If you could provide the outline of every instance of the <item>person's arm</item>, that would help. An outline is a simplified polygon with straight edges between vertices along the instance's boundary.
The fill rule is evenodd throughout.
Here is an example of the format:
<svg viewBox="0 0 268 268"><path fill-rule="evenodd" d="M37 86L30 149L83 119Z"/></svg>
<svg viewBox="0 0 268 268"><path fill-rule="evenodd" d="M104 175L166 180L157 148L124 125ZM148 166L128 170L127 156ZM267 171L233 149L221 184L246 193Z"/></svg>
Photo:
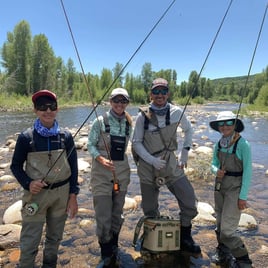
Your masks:
<svg viewBox="0 0 268 268"><path fill-rule="evenodd" d="M188 155L190 149L192 145L192 143L193 129L190 121L185 114L185 112L181 117L182 111L179 107L171 105L171 120L177 122L180 118L180 124L179 124L184 134L183 142L181 151L179 154L179 167L182 168L187 167Z"/></svg>
<svg viewBox="0 0 268 268"><path fill-rule="evenodd" d="M78 177L78 164L77 153L73 138L70 132L65 132L66 154L67 152L68 160L71 169L70 184L70 194L75 194L76 196L79 192Z"/></svg>
<svg viewBox="0 0 268 268"><path fill-rule="evenodd" d="M99 141L101 133L100 125L104 124L103 123L102 117L98 117L100 118L94 120L91 127L88 137L88 143L87 148L88 146L88 151L92 157L94 159L96 159L99 155L100 157L100 153L97 148L97 145Z"/></svg>
<svg viewBox="0 0 268 268"><path fill-rule="evenodd" d="M246 200L247 200L247 198L251 181L252 175L252 165L251 152L251 148L249 143L247 140L243 139L238 142L237 155L242 161L243 163L243 167L242 184L240 192L239 199Z"/></svg>
<svg viewBox="0 0 268 268"><path fill-rule="evenodd" d="M217 175L217 173L219 169L220 164L219 160L217 156L218 148L218 144L217 142L214 146L212 158L211 165L211 172L215 175Z"/></svg>
<svg viewBox="0 0 268 268"><path fill-rule="evenodd" d="M152 165L155 157L150 154L146 149L143 144L144 132L144 117L140 112L138 116L137 116L134 130L133 135L132 141L132 145L135 151L139 156L141 158L147 163Z"/></svg>
<svg viewBox="0 0 268 268"><path fill-rule="evenodd" d="M27 155L29 151L29 144L30 140L22 133L18 136L17 140L12 159L10 168L13 174L17 180L24 189L29 191L29 187L31 182L33 181L26 173L23 168L24 164L27 159Z"/></svg>

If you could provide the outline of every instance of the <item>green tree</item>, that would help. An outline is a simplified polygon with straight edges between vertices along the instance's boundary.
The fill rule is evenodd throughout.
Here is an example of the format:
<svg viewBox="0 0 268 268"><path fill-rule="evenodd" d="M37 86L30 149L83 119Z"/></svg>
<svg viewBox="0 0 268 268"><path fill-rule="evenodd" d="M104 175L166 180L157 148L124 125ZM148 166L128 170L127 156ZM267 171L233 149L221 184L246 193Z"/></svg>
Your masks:
<svg viewBox="0 0 268 268"><path fill-rule="evenodd" d="M266 85L263 85L259 92L258 97L257 97L255 102L254 103L260 106L268 106L268 83L264 84Z"/></svg>
<svg viewBox="0 0 268 268"><path fill-rule="evenodd" d="M114 68L113 69L113 80L115 81L114 86L114 88L118 87L122 87L123 85L123 75L119 73L121 73L122 72L123 64L121 64L117 62Z"/></svg>
<svg viewBox="0 0 268 268"><path fill-rule="evenodd" d="M2 55L3 60L2 65L6 68L8 76L12 74L15 76L15 87L12 86L9 90L15 93L21 94L21 95L30 93L30 62L31 40L31 35L29 23L23 20L15 26L13 33L7 33L7 41L3 44Z"/></svg>
<svg viewBox="0 0 268 268"><path fill-rule="evenodd" d="M34 92L43 89L47 88L49 89L53 88L56 84L57 72L56 57L55 59L54 53L48 42L47 37L43 34L34 36L32 44L32 62L31 66L32 80L32 87Z"/></svg>
<svg viewBox="0 0 268 268"><path fill-rule="evenodd" d="M71 96L73 95L75 79L76 75L76 69L75 69L73 60L70 57L67 62L67 81L68 95Z"/></svg>
<svg viewBox="0 0 268 268"><path fill-rule="evenodd" d="M141 79L143 86L144 91L146 94L148 102L149 100L149 93L151 86L151 85L153 78L152 66L151 63L146 62L142 67L141 75Z"/></svg>
<svg viewBox="0 0 268 268"><path fill-rule="evenodd" d="M103 95L104 93L109 87L112 84L113 80L113 76L112 71L106 68L103 68L101 72L100 81L100 90L99 90L97 95L99 100Z"/></svg>

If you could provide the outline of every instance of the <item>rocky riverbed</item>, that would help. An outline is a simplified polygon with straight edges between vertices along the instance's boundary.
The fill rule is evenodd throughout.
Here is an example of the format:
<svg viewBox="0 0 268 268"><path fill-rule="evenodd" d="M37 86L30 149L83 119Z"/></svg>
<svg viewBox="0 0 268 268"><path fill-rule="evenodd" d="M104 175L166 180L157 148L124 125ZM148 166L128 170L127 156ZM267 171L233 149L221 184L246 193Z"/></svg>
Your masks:
<svg viewBox="0 0 268 268"><path fill-rule="evenodd" d="M193 223L193 236L195 240L202 247L202 257L192 259L192 264L188 263L191 258L183 256L173 256L159 255L144 267L164 267L168 268L185 267L216 267L211 264L209 258L216 248L216 239L214 231L215 225L215 220L213 213L213 177L209 171L212 148L212 142L206 141L206 137L202 137L203 141L195 144L194 148L190 152L188 166L186 172L195 189L199 204L200 215L196 217ZM67 221L62 242L59 251L58 267L72 268L81 267L97 267L100 256L98 244L95 234L95 221L89 182L90 176L90 158L86 150L86 146L88 129L82 129L76 139L79 159L79 180L81 187L81 191L78 197L79 207L79 213L75 219ZM0 224L0 267L15 267L20 254L19 247L20 217L18 212L19 202L21 195L21 188L12 175L9 168L16 136L12 137L7 137L6 142L0 149ZM132 260L140 257L140 253L134 250L132 244L135 227L142 214L140 203L140 191L136 168L129 150L129 158L132 170L130 183L124 211L125 219L120 236L120 246L122 254L121 267L129 268L136 267ZM238 231L248 247L255 268L268 267L268 219L260 208L249 208L244 211L245 221L241 220L241 225ZM163 187L159 199L161 214L177 218L179 213L177 203L167 189ZM42 243L37 258L37 267L39 267L42 259ZM13 204L17 204L13 209L13 214L8 214L7 209Z"/></svg>

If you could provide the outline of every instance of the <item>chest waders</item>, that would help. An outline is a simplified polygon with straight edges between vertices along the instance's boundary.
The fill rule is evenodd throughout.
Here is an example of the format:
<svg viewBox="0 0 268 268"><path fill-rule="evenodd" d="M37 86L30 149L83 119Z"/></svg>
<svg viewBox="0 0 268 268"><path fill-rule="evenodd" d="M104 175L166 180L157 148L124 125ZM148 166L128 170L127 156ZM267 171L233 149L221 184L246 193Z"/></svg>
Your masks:
<svg viewBox="0 0 268 268"><path fill-rule="evenodd" d="M110 160L119 161L123 161L126 149L126 145L127 145L129 139L130 127L132 123L132 121L130 116L126 111L125 114L126 118L125 129L125 135L124 137L110 134L110 127L108 116L107 112L103 115L103 119L105 127L105 133L108 133L109 135L106 136L107 140L103 142L107 144L111 144L110 145L107 149L109 150L109 155ZM120 191L120 185L118 180L116 176L114 175L113 187L113 191L116 193ZM103 139L105 138L104 136Z"/></svg>
<svg viewBox="0 0 268 268"><path fill-rule="evenodd" d="M28 153L27 158L25 170L26 174L33 180L41 180L45 182L48 186L43 187L44 190L53 189L64 185L68 183L71 175L71 169L68 161L64 143L65 141L65 134L61 132L58 136L58 141L60 149L56 150L42 151L36 151L36 149L33 138L33 130L28 128L27 133L30 139L31 152ZM39 206L37 202L31 202L32 194L28 191L24 191L24 199L23 212L30 216L35 215L38 210Z"/></svg>
<svg viewBox="0 0 268 268"><path fill-rule="evenodd" d="M233 157L231 158L233 159L228 159L230 155L227 153L220 152L221 146L219 141L218 146L218 157L220 160L221 165L220 168L225 170L225 174L225 176L240 177L243 175L242 166L242 162L235 159L237 158ZM215 191L219 191L221 190L222 180L223 179L216 178L215 183ZM235 141L231 154L231 156L235 156L238 143L241 137L240 137ZM229 162L237 164L235 165L231 165L233 166L232 171L228 170L228 165L226 171L225 169L226 165L226 163L231 163Z"/></svg>
<svg viewBox="0 0 268 268"><path fill-rule="evenodd" d="M173 153L177 148L178 144L176 139L173 134L176 133L177 123L170 124L170 109L167 110L165 117L165 127L161 129L158 125L158 121L156 116L154 112L150 108L140 109L144 116L144 146L148 152L152 155L156 157L160 157L168 163L167 167L160 170L153 168L154 180L157 186L160 187L167 183L166 178L172 173L169 167L176 165L177 159L174 158ZM133 158L138 162L138 158L133 148L132 149ZM153 130L149 130L149 124L153 125L156 128Z"/></svg>

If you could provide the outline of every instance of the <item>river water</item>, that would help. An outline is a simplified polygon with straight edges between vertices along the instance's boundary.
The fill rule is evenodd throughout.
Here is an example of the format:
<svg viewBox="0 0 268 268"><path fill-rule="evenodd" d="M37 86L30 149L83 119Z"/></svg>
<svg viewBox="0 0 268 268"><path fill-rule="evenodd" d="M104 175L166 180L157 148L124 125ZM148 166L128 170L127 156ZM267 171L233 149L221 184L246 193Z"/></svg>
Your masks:
<svg viewBox="0 0 268 268"><path fill-rule="evenodd" d="M252 151L253 173L252 182L249 194L248 203L255 213L254 215L261 228L256 232L250 234L257 237L262 241L266 240L268 236L268 231L266 227L268 223L267 217L268 213L268 192L267 175L264 174L268 169L268 141L267 137L268 129L268 119L260 116L246 117L240 118L244 121L245 129L242 134L251 144ZM210 129L209 125L209 121L214 120L218 112L224 110L236 110L239 104L228 104L218 103L199 106L191 105L186 108L186 113L193 122L194 134L194 142L200 145L206 145L208 141L214 144L220 138L219 133ZM14 112L6 113L0 112L0 147L3 147L8 137L20 132L32 125L35 115L31 112ZM92 112L92 107L85 107L66 108L59 111L57 119L62 127L79 129L82 124L86 126L91 123L95 116L95 112ZM198 197L202 201L213 204L213 191L212 180L208 186L205 181L198 181L193 183ZM129 194L133 196L138 193L139 186L137 182L135 178L129 188ZM139 108L129 106L128 111L133 117L137 114ZM88 204L88 191L84 195L82 190L80 202ZM99 106L97 110L97 114L101 114L110 107L106 106ZM253 244L257 244L254 237L250 237L250 250L254 253ZM161 200L165 206L165 201L167 196L164 196ZM137 174L132 174L132 179L137 176ZM260 259L257 254L255 260ZM17 199L16 193L13 202Z"/></svg>
<svg viewBox="0 0 268 268"><path fill-rule="evenodd" d="M245 129L242 134L250 143L252 148L253 172L252 185L250 197L254 203L257 201L255 197L261 196L261 203L264 198L265 200L265 206L262 202L264 208L268 215L268 194L264 195L268 191L267 176L265 176L265 172L268 168L268 133L268 119L263 117L258 117L246 117L242 118L245 126ZM202 106L189 105L186 110L186 114L195 119L194 129L197 131L200 125L204 125L208 127L204 129L203 128L201 133L194 136L200 145L200 137L204 135L208 137L208 140L214 143L219 139L219 133L212 130L208 125L209 121L214 120L216 116L217 112L224 110L235 110L238 108L238 104L223 103L213 103ZM9 135L13 135L32 125L35 115L31 112L0 112L0 147L4 144ZM67 108L60 110L57 117L62 127L75 128L79 128L82 124L85 125L90 124L95 117L96 114L102 114L105 110L109 109L109 106L98 106L95 113L90 106L79 107ZM133 106L129 106L128 111L133 117L138 113L138 108Z"/></svg>

